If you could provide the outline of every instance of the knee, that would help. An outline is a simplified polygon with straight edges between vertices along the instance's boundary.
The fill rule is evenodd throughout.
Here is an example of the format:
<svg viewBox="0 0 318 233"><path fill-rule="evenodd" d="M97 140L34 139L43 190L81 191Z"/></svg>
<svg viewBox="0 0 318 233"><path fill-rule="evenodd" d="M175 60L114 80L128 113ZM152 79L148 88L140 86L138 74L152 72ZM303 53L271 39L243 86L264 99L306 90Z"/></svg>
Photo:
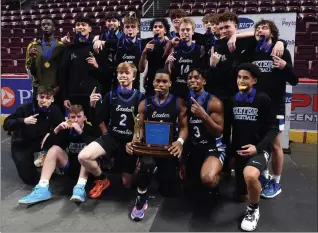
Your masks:
<svg viewBox="0 0 318 233"><path fill-rule="evenodd" d="M90 151L84 148L79 154L78 156L78 160L81 164L86 162L91 159L91 153L89 152Z"/></svg>
<svg viewBox="0 0 318 233"><path fill-rule="evenodd" d="M209 187L213 188L217 186L219 182L219 175L215 174L214 174L211 172L205 172L207 173L202 173L201 176L201 180L204 185L208 185Z"/></svg>
<svg viewBox="0 0 318 233"><path fill-rule="evenodd" d="M132 184L132 179L133 181L132 175L128 174L130 175L126 174L123 174L122 177L122 183L125 188L131 188Z"/></svg>
<svg viewBox="0 0 318 233"><path fill-rule="evenodd" d="M46 157L46 158L50 158L58 156L56 155L58 154L64 151L63 150L63 149L56 145L53 145L48 151Z"/></svg>
<svg viewBox="0 0 318 233"><path fill-rule="evenodd" d="M258 169L254 167L249 166L245 168L243 174L244 174L244 178L247 185L250 184L254 184L252 183L258 182L258 180L260 173Z"/></svg>

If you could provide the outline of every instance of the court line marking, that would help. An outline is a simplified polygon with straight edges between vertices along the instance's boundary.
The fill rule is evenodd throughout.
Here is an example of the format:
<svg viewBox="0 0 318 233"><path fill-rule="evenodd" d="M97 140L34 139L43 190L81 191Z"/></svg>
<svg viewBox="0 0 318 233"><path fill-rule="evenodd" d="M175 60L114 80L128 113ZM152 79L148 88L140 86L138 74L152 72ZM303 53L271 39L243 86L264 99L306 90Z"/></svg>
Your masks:
<svg viewBox="0 0 318 233"><path fill-rule="evenodd" d="M3 143L12 139L10 138L12 137L5 139L0 142Z"/></svg>

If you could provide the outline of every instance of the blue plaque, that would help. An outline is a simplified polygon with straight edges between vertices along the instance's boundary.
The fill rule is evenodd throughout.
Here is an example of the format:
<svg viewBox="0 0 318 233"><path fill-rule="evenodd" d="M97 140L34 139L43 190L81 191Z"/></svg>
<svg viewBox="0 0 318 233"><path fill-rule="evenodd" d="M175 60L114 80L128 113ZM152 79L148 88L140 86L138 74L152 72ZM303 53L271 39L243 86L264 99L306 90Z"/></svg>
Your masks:
<svg viewBox="0 0 318 233"><path fill-rule="evenodd" d="M157 123L153 123L145 122L145 143L148 144L157 145L168 146L170 142L170 137L171 125L169 124Z"/></svg>

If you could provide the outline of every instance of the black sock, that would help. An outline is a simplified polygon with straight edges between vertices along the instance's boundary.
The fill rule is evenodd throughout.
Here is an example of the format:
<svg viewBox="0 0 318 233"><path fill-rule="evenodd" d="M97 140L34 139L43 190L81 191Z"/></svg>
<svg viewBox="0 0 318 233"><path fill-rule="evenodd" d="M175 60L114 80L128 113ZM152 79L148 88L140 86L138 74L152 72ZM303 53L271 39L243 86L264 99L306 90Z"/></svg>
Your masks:
<svg viewBox="0 0 318 233"><path fill-rule="evenodd" d="M137 188L137 201L136 206L138 210L142 209L145 203L148 199L148 194L146 189L146 192L142 193L141 194Z"/></svg>
<svg viewBox="0 0 318 233"><path fill-rule="evenodd" d="M94 178L96 179L94 180L102 180L106 179L106 178L105 174L101 173L102 174L98 176Z"/></svg>
<svg viewBox="0 0 318 233"><path fill-rule="evenodd" d="M253 204L249 203L248 207L250 207L252 209L258 209L259 205L257 202L257 204Z"/></svg>

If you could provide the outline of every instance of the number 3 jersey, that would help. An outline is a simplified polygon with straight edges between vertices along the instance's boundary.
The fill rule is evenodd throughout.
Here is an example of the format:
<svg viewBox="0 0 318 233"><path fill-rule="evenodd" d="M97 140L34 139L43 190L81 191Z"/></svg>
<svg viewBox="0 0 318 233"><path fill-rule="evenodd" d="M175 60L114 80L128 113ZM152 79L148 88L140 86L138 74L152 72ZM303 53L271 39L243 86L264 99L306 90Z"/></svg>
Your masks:
<svg viewBox="0 0 318 233"><path fill-rule="evenodd" d="M222 137L217 138L209 133L202 119L195 116L191 111L191 103L188 107L189 115L188 113L189 119L189 134L190 132L191 142L192 146L204 146L204 147L208 146L212 148L218 149L218 151L222 151L225 149L225 145L222 144ZM208 105L210 101L213 97L213 95L209 93L204 91L199 97L194 97L197 101L209 115L211 114L208 110Z"/></svg>
<svg viewBox="0 0 318 233"><path fill-rule="evenodd" d="M188 89L187 84L187 80L189 72L194 68L200 68L201 66L201 59L200 54L201 50L200 45L198 45L194 43L189 47L184 49L177 49L174 53L175 60L171 71L171 76L173 81L171 93L182 98L187 99L189 90Z"/></svg>
<svg viewBox="0 0 318 233"><path fill-rule="evenodd" d="M133 112L136 117L138 111L138 107L140 102L144 95L138 90L134 90L130 97L128 95L125 99L120 92L110 92L110 114L109 127L108 132L117 139L121 141L131 141L133 137L134 125Z"/></svg>

